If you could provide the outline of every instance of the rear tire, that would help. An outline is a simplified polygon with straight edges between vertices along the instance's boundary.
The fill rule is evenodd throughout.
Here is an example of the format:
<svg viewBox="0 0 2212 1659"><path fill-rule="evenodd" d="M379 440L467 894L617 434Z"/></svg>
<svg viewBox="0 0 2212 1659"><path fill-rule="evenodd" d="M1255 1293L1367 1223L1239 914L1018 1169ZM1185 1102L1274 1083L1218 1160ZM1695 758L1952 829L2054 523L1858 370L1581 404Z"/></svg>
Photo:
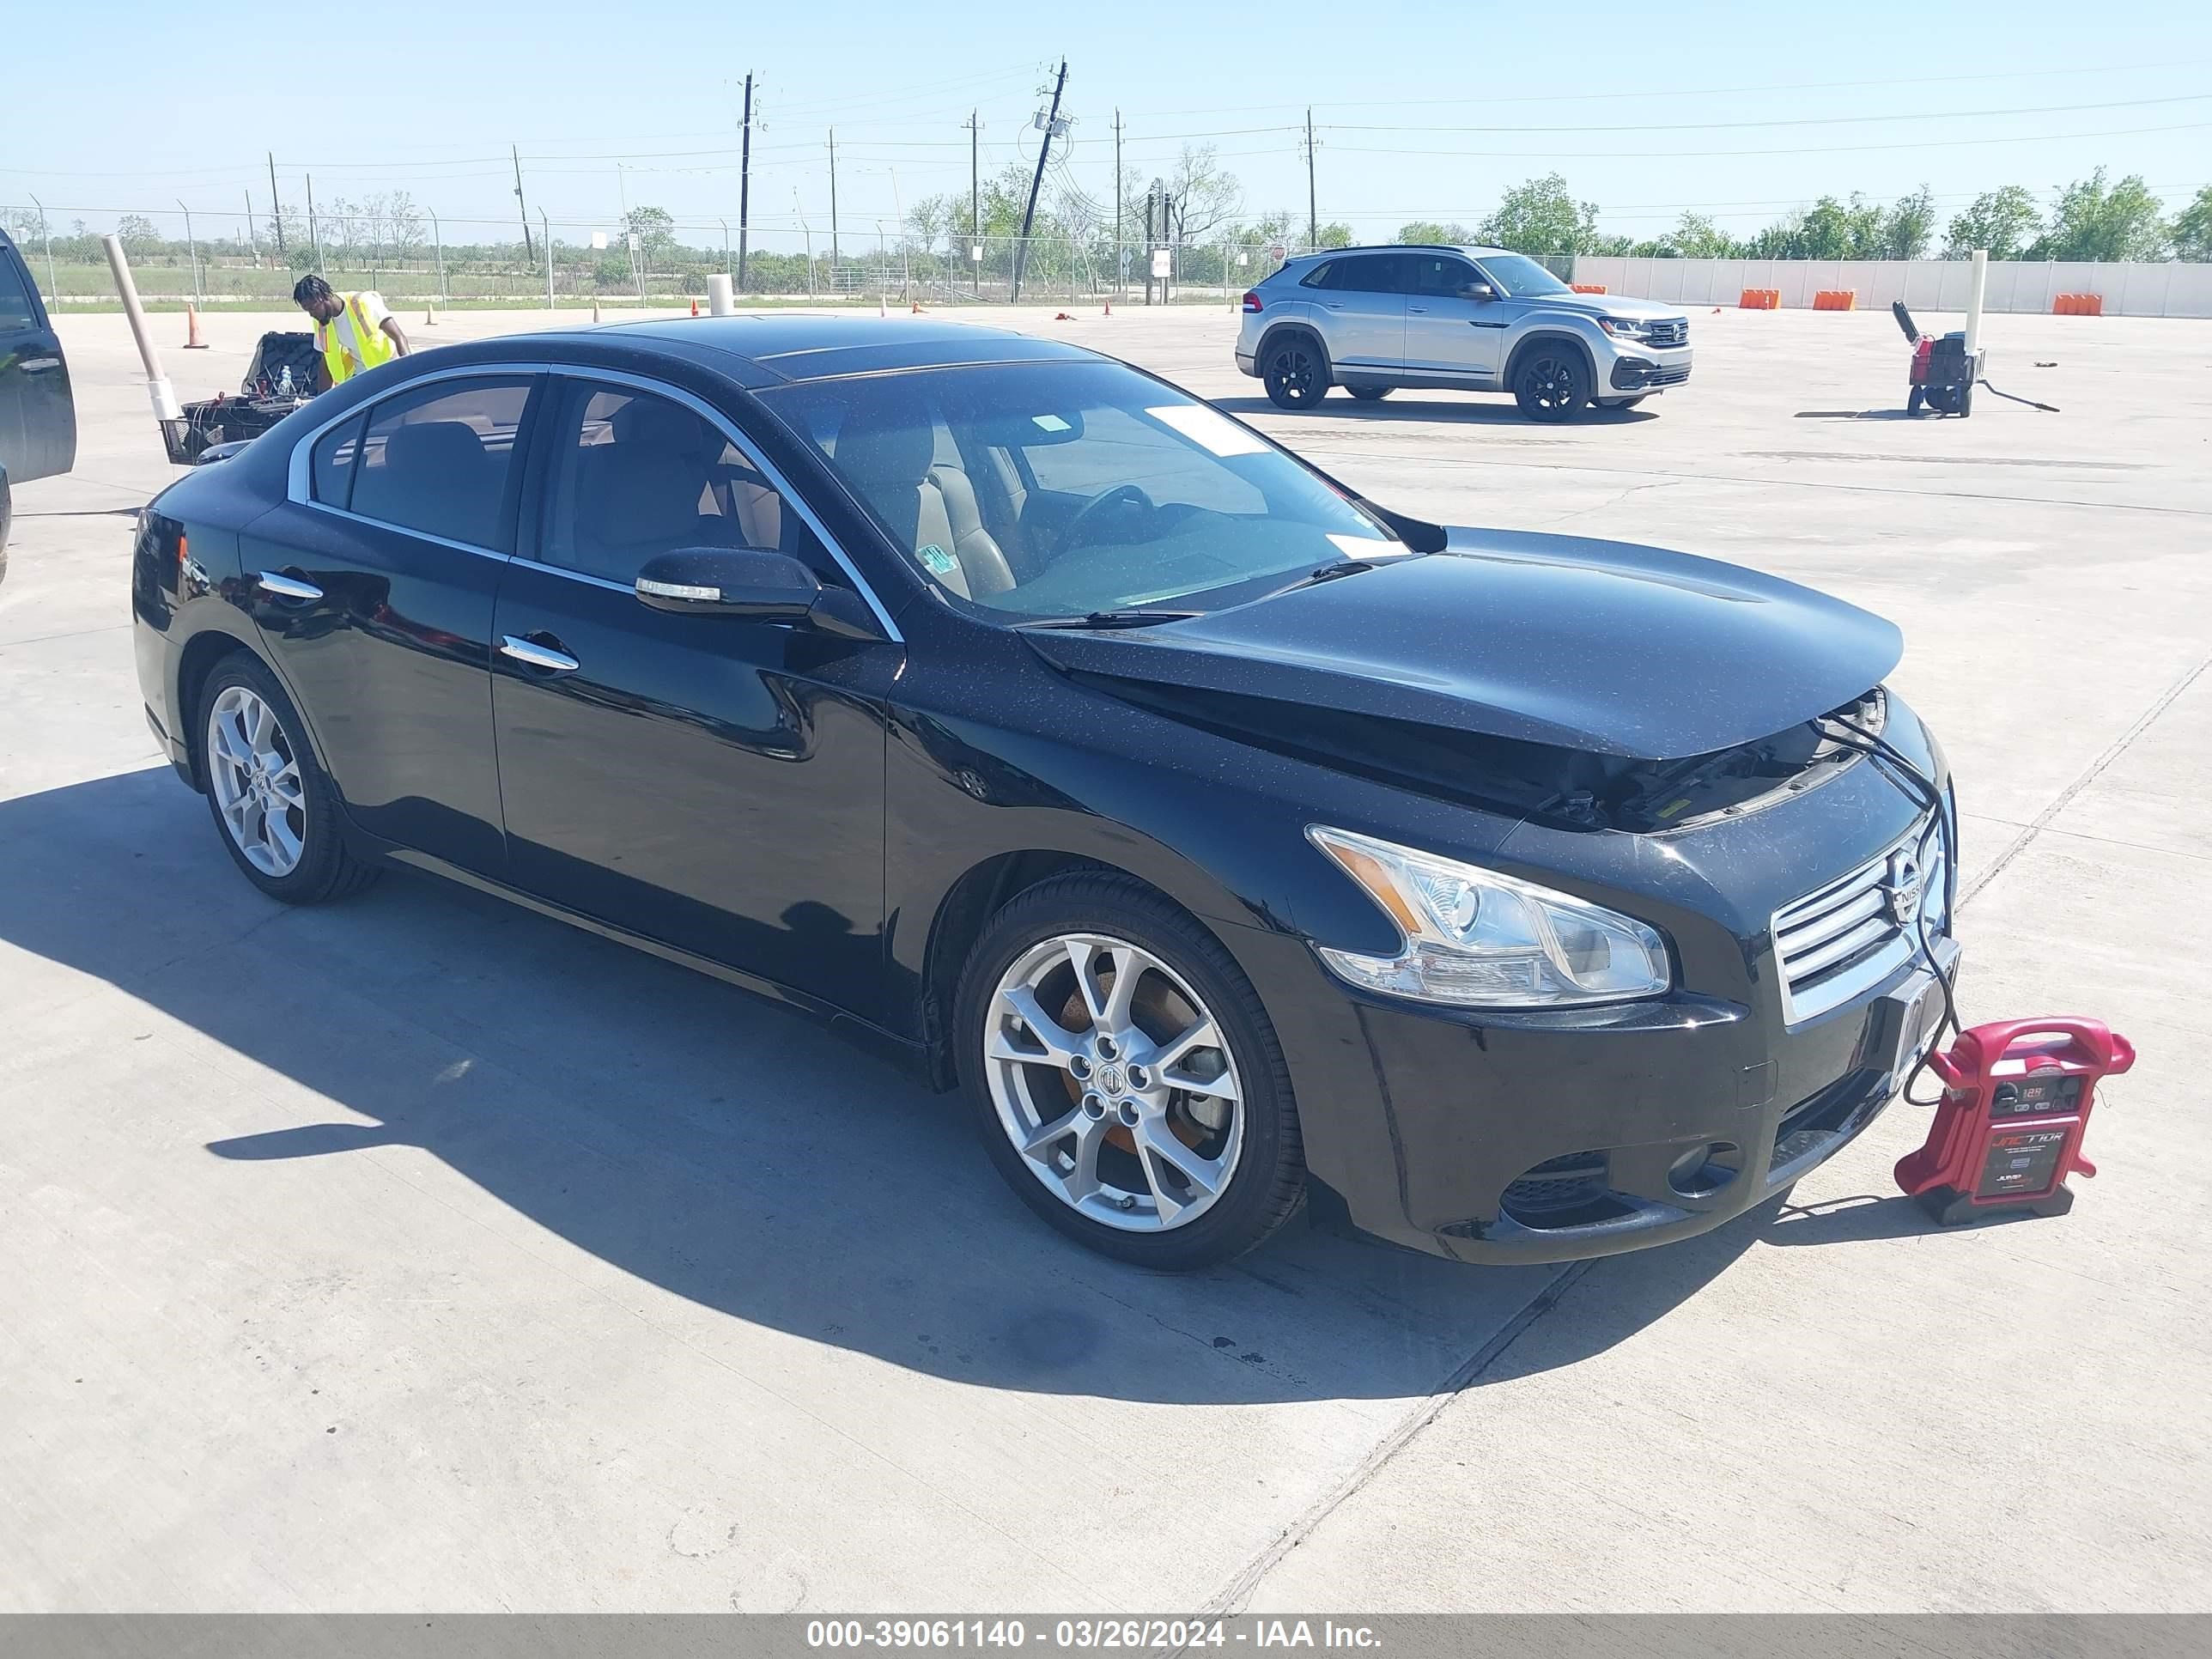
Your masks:
<svg viewBox="0 0 2212 1659"><path fill-rule="evenodd" d="M241 650L217 663L202 688L194 726L196 749L218 836L243 874L264 894L284 903L313 904L347 896L370 885L381 868L356 858L344 843L335 786L320 767L305 735L304 723L274 675L254 657Z"/></svg>
<svg viewBox="0 0 2212 1659"><path fill-rule="evenodd" d="M1352 386L1346 388L1355 399L1368 402L1379 401L1388 397L1395 388L1386 386Z"/></svg>
<svg viewBox="0 0 2212 1659"><path fill-rule="evenodd" d="M1330 368L1321 346L1312 337L1300 332L1277 337L1263 348L1261 376L1268 398L1279 408L1291 410L1308 410L1321 402L1330 384Z"/></svg>
<svg viewBox="0 0 2212 1659"><path fill-rule="evenodd" d="M1061 1232L1097 1251L1154 1270L1184 1271L1216 1266L1255 1248L1295 1212L1305 1191L1302 1139L1287 1066L1265 1007L1232 957L1194 921L1148 887L1120 873L1084 870L1053 878L1016 896L991 921L967 959L957 991L954 1030L958 1071L990 1159L1022 1200Z"/></svg>
<svg viewBox="0 0 2212 1659"><path fill-rule="evenodd" d="M1563 341L1544 340L1527 349L1515 366L1511 382L1515 397L1522 415L1534 421L1554 423L1571 420L1592 399L1592 371L1577 348Z"/></svg>

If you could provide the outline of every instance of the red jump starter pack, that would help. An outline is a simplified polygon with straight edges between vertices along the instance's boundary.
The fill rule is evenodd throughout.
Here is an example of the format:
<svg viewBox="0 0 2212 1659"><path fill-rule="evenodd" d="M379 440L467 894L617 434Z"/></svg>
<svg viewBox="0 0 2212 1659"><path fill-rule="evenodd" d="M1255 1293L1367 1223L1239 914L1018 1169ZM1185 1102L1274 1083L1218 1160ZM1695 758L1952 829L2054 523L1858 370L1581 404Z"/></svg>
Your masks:
<svg viewBox="0 0 2212 1659"><path fill-rule="evenodd" d="M2074 1017L2042 1017L1978 1026L1962 1032L1947 1052L1929 1057L1928 1066L1944 1085L1928 1141L1895 1165L1895 1178L1941 1224L1954 1225L2021 1213L2056 1217L2069 1211L2074 1196L2064 1182L2070 1174L2096 1175L2081 1148L2099 1079L2128 1071L2136 1059L2133 1045L2100 1021Z"/></svg>

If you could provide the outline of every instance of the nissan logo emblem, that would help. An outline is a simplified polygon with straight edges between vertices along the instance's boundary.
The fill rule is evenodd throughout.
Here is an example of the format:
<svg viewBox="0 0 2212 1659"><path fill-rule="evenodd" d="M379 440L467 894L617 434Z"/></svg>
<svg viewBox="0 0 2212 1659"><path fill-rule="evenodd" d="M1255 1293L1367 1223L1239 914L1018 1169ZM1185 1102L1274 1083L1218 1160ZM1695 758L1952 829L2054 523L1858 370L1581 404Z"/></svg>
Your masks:
<svg viewBox="0 0 2212 1659"><path fill-rule="evenodd" d="M1922 872L1913 853L1900 850L1891 856L1885 884L1889 910L1893 921L1900 927L1911 927L1918 915L1923 882Z"/></svg>

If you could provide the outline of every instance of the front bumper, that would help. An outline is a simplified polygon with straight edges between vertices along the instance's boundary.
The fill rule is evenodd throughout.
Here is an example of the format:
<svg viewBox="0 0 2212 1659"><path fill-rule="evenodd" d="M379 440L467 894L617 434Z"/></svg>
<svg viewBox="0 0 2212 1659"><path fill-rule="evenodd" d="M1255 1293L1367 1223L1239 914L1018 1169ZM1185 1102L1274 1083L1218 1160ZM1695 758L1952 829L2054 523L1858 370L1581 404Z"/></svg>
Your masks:
<svg viewBox="0 0 2212 1659"><path fill-rule="evenodd" d="M1311 1170L1355 1228L1416 1249L1475 1264L1538 1263L1608 1255L1697 1236L1753 1208L1839 1151L1894 1099L1929 1039L1937 999L1926 967L1915 963L1824 1017L1790 1028L1741 1005L1686 994L1602 1009L1480 1017L1363 995L1338 986L1341 1018L1304 1019L1280 1032L1300 1100ZM1947 936L1935 945L1947 973L1954 970L1960 947ZM1373 1155L1375 1138L1390 1145L1389 1166Z"/></svg>
<svg viewBox="0 0 2212 1659"><path fill-rule="evenodd" d="M1643 393L1686 383L1690 375L1692 354L1689 347L1669 349L1646 350L1632 349L1625 351L1612 365L1607 379L1613 391Z"/></svg>

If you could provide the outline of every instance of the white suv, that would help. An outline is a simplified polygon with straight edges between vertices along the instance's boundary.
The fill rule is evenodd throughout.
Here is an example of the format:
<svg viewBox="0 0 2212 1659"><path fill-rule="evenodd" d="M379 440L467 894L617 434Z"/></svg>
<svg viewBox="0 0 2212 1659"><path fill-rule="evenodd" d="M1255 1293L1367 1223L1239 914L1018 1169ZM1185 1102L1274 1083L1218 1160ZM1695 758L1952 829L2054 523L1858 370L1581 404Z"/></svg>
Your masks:
<svg viewBox="0 0 2212 1659"><path fill-rule="evenodd" d="M1336 250L1294 258L1245 295L1236 360L1241 371L1262 380L1271 400L1285 410L1310 409L1335 384L1367 400L1401 387L1511 392L1526 416L1539 421L1567 421L1592 402L1608 408L1630 408L1651 392L1686 381L1691 366L1687 319L1679 309L1656 302L1575 292L1536 261L1507 251L1484 247L1391 246Z"/></svg>

